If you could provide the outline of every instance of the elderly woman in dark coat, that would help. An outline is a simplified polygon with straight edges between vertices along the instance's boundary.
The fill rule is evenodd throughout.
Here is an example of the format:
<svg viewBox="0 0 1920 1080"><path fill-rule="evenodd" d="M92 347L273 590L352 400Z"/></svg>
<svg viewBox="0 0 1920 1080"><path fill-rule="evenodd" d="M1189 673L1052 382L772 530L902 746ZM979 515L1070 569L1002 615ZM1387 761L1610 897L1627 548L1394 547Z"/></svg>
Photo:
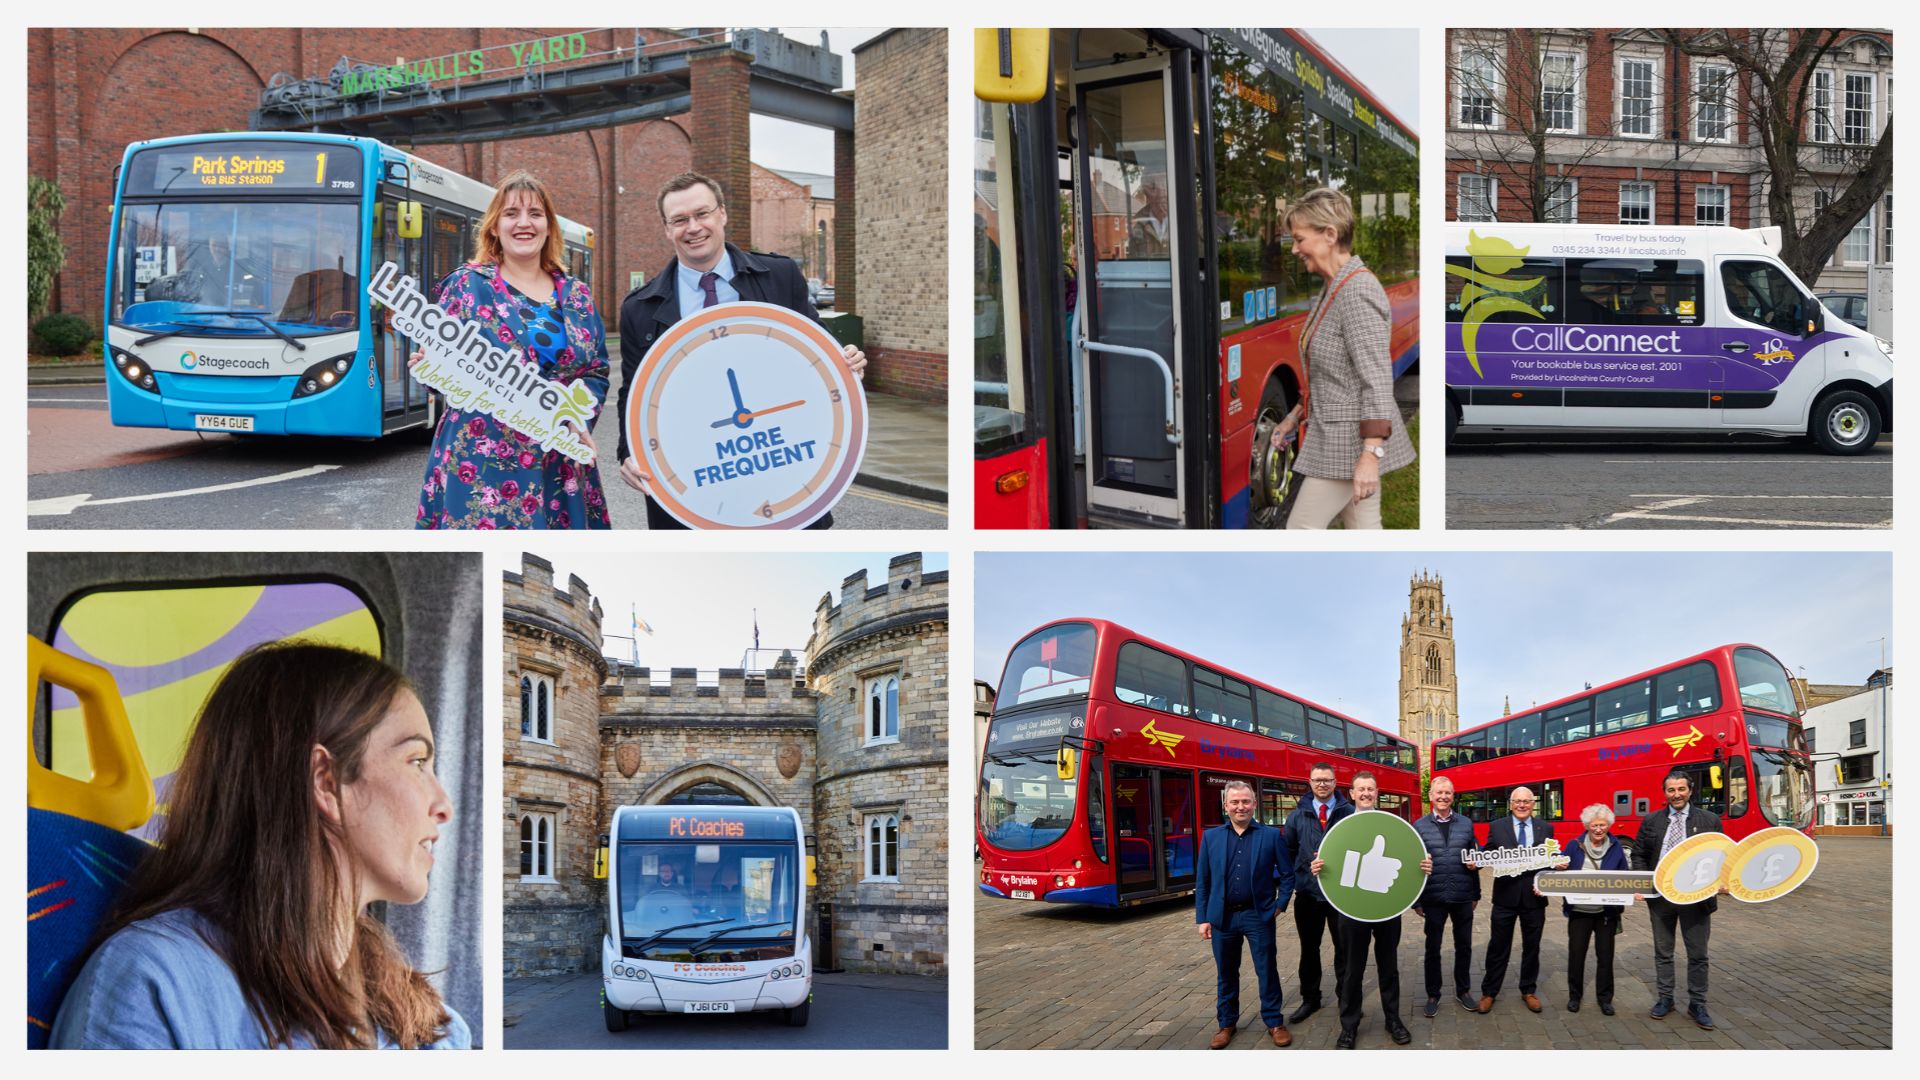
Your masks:
<svg viewBox="0 0 1920 1080"><path fill-rule="evenodd" d="M1607 1016L1613 1015L1614 980L1613 975L1614 940L1619 928L1625 905L1579 904L1563 902L1563 914L1567 917L1569 933L1568 1012L1579 1011L1584 994L1584 969L1590 941L1595 955L1595 987L1599 1009ZM1610 833L1616 814L1603 803L1588 805L1579 815L1584 830L1580 838L1567 848L1568 870L1629 870L1629 862L1623 845Z"/></svg>
<svg viewBox="0 0 1920 1080"><path fill-rule="evenodd" d="M1390 354L1391 309L1384 289L1362 260L1351 252L1356 221L1348 198L1333 188L1321 188L1309 193L1289 210L1284 223L1292 235L1294 253L1326 284L1305 320L1300 349L1307 366L1308 396L1273 429L1273 445L1282 445L1304 419L1308 425L1294 469L1303 482L1288 521L1289 529L1325 529L1337 516L1348 529L1381 529L1380 476L1412 462L1416 453L1402 426L1393 396Z"/></svg>

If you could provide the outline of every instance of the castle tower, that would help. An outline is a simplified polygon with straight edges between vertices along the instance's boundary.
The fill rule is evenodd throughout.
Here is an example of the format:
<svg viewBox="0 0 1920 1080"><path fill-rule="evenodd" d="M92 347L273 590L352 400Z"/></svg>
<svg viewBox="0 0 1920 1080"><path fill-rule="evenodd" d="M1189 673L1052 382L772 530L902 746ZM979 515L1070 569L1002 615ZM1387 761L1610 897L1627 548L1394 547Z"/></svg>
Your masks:
<svg viewBox="0 0 1920 1080"><path fill-rule="evenodd" d="M945 972L948 922L948 597L946 572L924 572L918 552L893 557L885 581L870 586L864 569L843 580L837 605L830 594L821 598L806 651L806 680L818 697L818 777L814 790L819 889L810 899L833 904L837 962L853 970L937 974Z"/></svg>
<svg viewBox="0 0 1920 1080"><path fill-rule="evenodd" d="M601 607L584 582L573 576L565 590L557 587L550 562L525 553L522 573L505 572L503 603L503 879L504 967L510 976L571 972L597 966L605 897L593 875L600 826L601 774L600 700L608 666L601 654Z"/></svg>
<svg viewBox="0 0 1920 1080"><path fill-rule="evenodd" d="M1418 743L1421 762L1427 761L1433 741L1459 731L1458 688L1453 625L1450 609L1446 606L1441 578L1423 571L1411 580L1408 611L1403 617L1400 650L1399 703L1402 736Z"/></svg>

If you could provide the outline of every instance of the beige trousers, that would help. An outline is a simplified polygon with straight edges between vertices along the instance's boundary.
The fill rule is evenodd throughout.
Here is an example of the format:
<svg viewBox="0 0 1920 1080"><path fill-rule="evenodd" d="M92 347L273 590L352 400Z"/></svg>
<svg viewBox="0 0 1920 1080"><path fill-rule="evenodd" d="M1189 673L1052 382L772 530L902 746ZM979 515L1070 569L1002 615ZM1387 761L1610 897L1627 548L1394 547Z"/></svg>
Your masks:
<svg viewBox="0 0 1920 1080"><path fill-rule="evenodd" d="M1351 480L1333 480L1316 477L1295 477L1301 488L1287 521L1288 530L1324 530L1338 517L1347 530L1382 528L1379 490L1366 499L1356 502L1353 498L1353 484Z"/></svg>

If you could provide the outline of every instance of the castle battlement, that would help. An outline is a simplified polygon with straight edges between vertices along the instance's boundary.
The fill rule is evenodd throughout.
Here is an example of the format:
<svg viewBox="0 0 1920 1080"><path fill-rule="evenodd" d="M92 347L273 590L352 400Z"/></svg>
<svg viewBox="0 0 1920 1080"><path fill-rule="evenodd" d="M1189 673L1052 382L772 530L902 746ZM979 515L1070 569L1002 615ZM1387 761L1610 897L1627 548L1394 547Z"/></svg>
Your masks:
<svg viewBox="0 0 1920 1080"><path fill-rule="evenodd" d="M699 703L709 708L731 702L755 701L755 709L770 703L810 701L815 695L796 679L796 671L792 666L777 667L770 671L750 671L738 668L725 668L703 673L694 668L678 667L668 668L668 680L664 685L655 681L655 668L615 665L601 691L604 709L636 712L688 703Z"/></svg>
<svg viewBox="0 0 1920 1080"><path fill-rule="evenodd" d="M506 572L502 576L509 587L508 604L514 604L513 587L518 587L520 604L539 613L568 622L577 630L598 642L603 615L601 606L586 583L576 575L571 575L564 590L556 586L553 566L547 559L523 551L521 573Z"/></svg>
<svg viewBox="0 0 1920 1080"><path fill-rule="evenodd" d="M842 582L839 603L835 604L831 593L824 594L817 605L812 634L805 651L810 665L838 640L869 626L889 621L912 612L939 609L941 619L945 619L947 572L923 573L922 553L911 552L895 556L889 561L887 581L881 585L869 585L867 572L863 569L848 575Z"/></svg>

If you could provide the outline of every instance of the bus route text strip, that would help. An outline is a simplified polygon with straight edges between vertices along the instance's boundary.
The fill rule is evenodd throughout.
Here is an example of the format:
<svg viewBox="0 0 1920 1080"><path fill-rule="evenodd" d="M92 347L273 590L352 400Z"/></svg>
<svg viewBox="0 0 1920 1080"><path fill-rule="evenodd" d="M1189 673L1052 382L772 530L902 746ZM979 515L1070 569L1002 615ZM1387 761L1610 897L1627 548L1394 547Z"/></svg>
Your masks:
<svg viewBox="0 0 1920 1080"><path fill-rule="evenodd" d="M592 464L596 456L576 432L587 428L599 404L584 381L564 384L542 377L536 364L494 343L479 323L452 315L423 295L416 281L390 261L383 264L368 286L368 295L391 311L391 326L425 352L424 358L410 369L413 378L441 393L451 409L488 414L504 425L535 440L543 449L554 451L583 464Z"/></svg>

